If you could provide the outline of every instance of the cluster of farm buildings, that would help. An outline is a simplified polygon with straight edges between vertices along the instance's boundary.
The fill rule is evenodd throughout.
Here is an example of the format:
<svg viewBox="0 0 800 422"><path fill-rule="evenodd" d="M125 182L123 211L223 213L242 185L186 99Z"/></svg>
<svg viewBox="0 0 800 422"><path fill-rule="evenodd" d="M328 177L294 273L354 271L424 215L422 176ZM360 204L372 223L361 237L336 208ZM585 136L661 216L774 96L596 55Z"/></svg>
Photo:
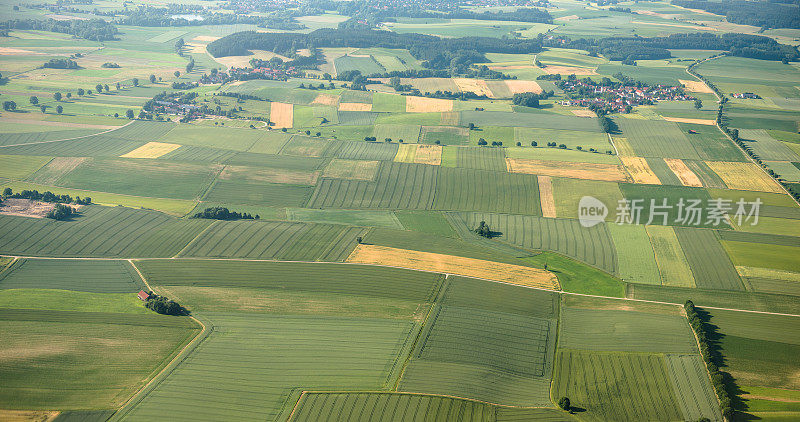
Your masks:
<svg viewBox="0 0 800 422"><path fill-rule="evenodd" d="M228 70L231 78L238 80L261 79L280 80L284 81L291 77L303 77L302 73L295 66L284 66L280 68L275 68L264 66L252 68L249 67L241 68L233 67Z"/></svg>

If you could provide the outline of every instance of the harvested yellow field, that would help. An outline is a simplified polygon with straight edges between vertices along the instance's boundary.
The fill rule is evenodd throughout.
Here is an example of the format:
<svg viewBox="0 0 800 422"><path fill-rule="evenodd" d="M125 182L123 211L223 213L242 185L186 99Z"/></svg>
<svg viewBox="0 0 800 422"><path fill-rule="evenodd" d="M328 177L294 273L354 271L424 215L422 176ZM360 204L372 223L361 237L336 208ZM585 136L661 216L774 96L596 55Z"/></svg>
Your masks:
<svg viewBox="0 0 800 422"><path fill-rule="evenodd" d="M416 153L414 159L414 163L433 165L441 165L441 159L443 148L441 145L432 145L420 144L417 146Z"/></svg>
<svg viewBox="0 0 800 422"><path fill-rule="evenodd" d="M729 189L779 193L783 192L780 186L754 163L724 162L706 161L706 164L716 173L720 176Z"/></svg>
<svg viewBox="0 0 800 422"><path fill-rule="evenodd" d="M458 112L448 111L441 113L441 124L445 126L458 126L460 122L460 115Z"/></svg>
<svg viewBox="0 0 800 422"><path fill-rule="evenodd" d="M541 175L537 177L539 189L540 199L543 217L552 218L556 218L556 211L553 194L552 180L550 176L543 176Z"/></svg>
<svg viewBox="0 0 800 422"><path fill-rule="evenodd" d="M716 125L715 120L709 119L700 119L684 118L666 117L662 117L667 121L679 123L687 123L705 125L713 126Z"/></svg>
<svg viewBox="0 0 800 422"><path fill-rule="evenodd" d="M291 128L293 125L293 104L276 102L271 102L269 120L274 123L274 127L279 129L282 128Z"/></svg>
<svg viewBox="0 0 800 422"><path fill-rule="evenodd" d="M617 165L555 161L549 161L529 159L507 158L507 168L509 172L531 174L592 180L610 181L617 182L627 182L628 178L622 167Z"/></svg>
<svg viewBox="0 0 800 422"><path fill-rule="evenodd" d="M312 104L326 105L333 106L337 105L339 98L338 96L327 94L319 94L312 102Z"/></svg>
<svg viewBox="0 0 800 422"><path fill-rule="evenodd" d="M326 167L323 172L323 177L344 179L357 180L373 180L377 172L379 163L378 161L351 160L343 159L333 159Z"/></svg>
<svg viewBox="0 0 800 422"><path fill-rule="evenodd" d="M650 167L645 158L641 157L627 156L621 156L620 158L629 173L633 179L634 183L647 184L654 184L659 185L661 183L657 176Z"/></svg>
<svg viewBox="0 0 800 422"><path fill-rule="evenodd" d="M177 144L156 142L148 142L148 143L125 154L120 156L126 158L157 158L177 149L182 145Z"/></svg>
<svg viewBox="0 0 800 422"><path fill-rule="evenodd" d="M371 111L373 105L369 103L339 103L339 111Z"/></svg>
<svg viewBox="0 0 800 422"><path fill-rule="evenodd" d="M417 144L401 144L398 146L398 150L394 159L395 162L399 162L412 163L414 162L417 149Z"/></svg>
<svg viewBox="0 0 800 422"><path fill-rule="evenodd" d="M543 70L549 74L574 74L578 76L591 75L597 75L597 74L594 68L586 68L566 66L552 65L546 65Z"/></svg>
<svg viewBox="0 0 800 422"><path fill-rule="evenodd" d="M453 78L453 81L462 92L472 92L479 96L483 95L492 99L494 95L484 80L475 79L469 78Z"/></svg>
<svg viewBox="0 0 800 422"><path fill-rule="evenodd" d="M543 91L541 87L538 83L534 81L516 80L505 80L505 84L507 85L509 90L512 94L531 92L539 94Z"/></svg>
<svg viewBox="0 0 800 422"><path fill-rule="evenodd" d="M705 83L701 81L685 80L680 80L679 78L679 82L685 86L688 91L699 93L714 93Z"/></svg>
<svg viewBox="0 0 800 422"><path fill-rule="evenodd" d="M595 113L590 110L571 110L571 112L575 115L579 117L588 117L590 118L595 116Z"/></svg>
<svg viewBox="0 0 800 422"><path fill-rule="evenodd" d="M702 187L702 183L696 174L680 159L668 158L664 158L665 162L670 169L679 179L684 186L698 187Z"/></svg>
<svg viewBox="0 0 800 422"><path fill-rule="evenodd" d="M553 19L556 21L567 21L572 20L579 19L579 16L575 15L567 15L569 16L564 16L557 18Z"/></svg>
<svg viewBox="0 0 800 422"><path fill-rule="evenodd" d="M406 112L417 112L421 113L428 112L449 112L453 110L453 100L410 96L406 96Z"/></svg>
<svg viewBox="0 0 800 422"><path fill-rule="evenodd" d="M206 43L188 42L184 45L187 47L189 52L199 54L205 54L206 52Z"/></svg>
<svg viewBox="0 0 800 422"><path fill-rule="evenodd" d="M535 66L531 65L496 65L492 66L487 66L492 70L510 70L531 69L536 68Z"/></svg>
<svg viewBox="0 0 800 422"><path fill-rule="evenodd" d="M559 289L559 284L554 274L545 270L484 260L441 254L424 252L373 245L359 244L347 259L347 262L381 265L472 277L531 287L550 289Z"/></svg>
<svg viewBox="0 0 800 422"><path fill-rule="evenodd" d="M612 137L612 141L616 149L619 156L636 156L635 152L630 144L627 140L627 138L621 137Z"/></svg>

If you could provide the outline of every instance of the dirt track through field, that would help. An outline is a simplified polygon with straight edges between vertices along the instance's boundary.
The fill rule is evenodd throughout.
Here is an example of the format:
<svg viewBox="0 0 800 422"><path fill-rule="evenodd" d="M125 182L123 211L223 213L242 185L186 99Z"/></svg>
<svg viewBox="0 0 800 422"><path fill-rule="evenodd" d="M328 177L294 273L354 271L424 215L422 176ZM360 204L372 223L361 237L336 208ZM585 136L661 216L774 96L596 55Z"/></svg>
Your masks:
<svg viewBox="0 0 800 422"><path fill-rule="evenodd" d="M359 244L347 259L347 262L383 265L473 277L519 285L552 289L559 289L559 283L554 274L548 271L534 268L442 254L424 252L373 245Z"/></svg>
<svg viewBox="0 0 800 422"><path fill-rule="evenodd" d="M554 200L552 182L552 178L549 176L540 176L538 178L539 193L543 217L552 218L556 218L556 210Z"/></svg>

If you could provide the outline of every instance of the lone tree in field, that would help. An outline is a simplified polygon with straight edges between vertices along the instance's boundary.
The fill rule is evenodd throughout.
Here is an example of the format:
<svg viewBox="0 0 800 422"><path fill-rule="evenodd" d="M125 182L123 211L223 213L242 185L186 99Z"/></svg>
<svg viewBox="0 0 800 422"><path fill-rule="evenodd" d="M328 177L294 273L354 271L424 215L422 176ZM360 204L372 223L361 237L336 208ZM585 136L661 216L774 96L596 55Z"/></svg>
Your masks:
<svg viewBox="0 0 800 422"><path fill-rule="evenodd" d="M363 240L364 239L360 236L359 235L356 239L356 240L358 244L362 244Z"/></svg>
<svg viewBox="0 0 800 422"><path fill-rule="evenodd" d="M176 70L174 73L174 75L176 78L180 77L181 73L181 72Z"/></svg>
<svg viewBox="0 0 800 422"><path fill-rule="evenodd" d="M63 107L60 105L59 104L56 108L57 115L58 114L62 114L63 112Z"/></svg>
<svg viewBox="0 0 800 422"><path fill-rule="evenodd" d="M40 109L42 113L46 113L46 111L48 107L47 105L42 105L41 104Z"/></svg>
<svg viewBox="0 0 800 422"><path fill-rule="evenodd" d="M8 111L15 111L17 106L16 102L12 101L4 101L2 107L3 105L3 110Z"/></svg>
<svg viewBox="0 0 800 422"><path fill-rule="evenodd" d="M116 84L116 90L120 90L121 89L121 85L118 81Z"/></svg>
<svg viewBox="0 0 800 422"><path fill-rule="evenodd" d="M62 98L62 94L60 92L56 92L53 94L53 98L57 101L60 101Z"/></svg>
<svg viewBox="0 0 800 422"><path fill-rule="evenodd" d="M84 89L80 88L78 88L77 91L78 96L83 96L85 93Z"/></svg>
<svg viewBox="0 0 800 422"><path fill-rule="evenodd" d="M700 99L696 99L694 102L694 107L699 110L700 109L701 109L703 105L701 100Z"/></svg>
<svg viewBox="0 0 800 422"><path fill-rule="evenodd" d="M72 94L69 92L66 93L66 98L69 99L73 98L72 97Z"/></svg>
<svg viewBox="0 0 800 422"><path fill-rule="evenodd" d="M128 109L126 112L126 117L129 119L133 119L134 117L134 111L132 109Z"/></svg>
<svg viewBox="0 0 800 422"><path fill-rule="evenodd" d="M32 96L29 98L29 102L33 105L37 105L39 101L37 96Z"/></svg>
<svg viewBox="0 0 800 422"><path fill-rule="evenodd" d="M139 86L139 82L138 78L133 78L132 81L132 83L134 87L138 87Z"/></svg>
<svg viewBox="0 0 800 422"><path fill-rule="evenodd" d="M571 407L571 404L569 398L565 397L561 397L563 398L559 399L558 406L562 409L566 411L570 411Z"/></svg>
<svg viewBox="0 0 800 422"><path fill-rule="evenodd" d="M102 93L103 89L103 88L102 84L98 84L94 87L96 88L96 92L101 93Z"/></svg>
<svg viewBox="0 0 800 422"><path fill-rule="evenodd" d="M157 83L156 82L156 76L152 74L149 76L149 80L151 84Z"/></svg>

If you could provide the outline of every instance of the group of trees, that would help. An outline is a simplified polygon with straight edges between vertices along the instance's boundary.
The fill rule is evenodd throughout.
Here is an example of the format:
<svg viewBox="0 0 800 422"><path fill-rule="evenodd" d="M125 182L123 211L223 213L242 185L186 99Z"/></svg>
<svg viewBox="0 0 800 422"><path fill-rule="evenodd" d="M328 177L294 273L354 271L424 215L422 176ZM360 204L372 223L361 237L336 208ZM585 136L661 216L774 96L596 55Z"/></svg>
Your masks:
<svg viewBox="0 0 800 422"><path fill-rule="evenodd" d="M117 39L118 29L112 24L101 19L81 20L59 20L49 19L45 20L35 19L16 19L3 22L0 22L0 30L9 30L13 29L26 30L37 30L69 34L77 37L95 41L108 41Z"/></svg>
<svg viewBox="0 0 800 422"><path fill-rule="evenodd" d="M76 210L70 206L59 203L56 203L54 208L47 212L45 216L47 218L53 219L58 221L62 221L66 220L70 218L75 214L76 214Z"/></svg>
<svg viewBox="0 0 800 422"><path fill-rule="evenodd" d="M713 333L713 329L705 320L705 313L703 313L696 308L691 300L686 300L684 307L689 323L694 332L699 344L700 354L706 365L706 367L711 376L712 384L719 400L722 413L726 418L730 419L733 415L733 409L731 403L731 398L728 389L728 384L732 382L732 377L728 374L724 374L719 370L719 366L723 363L723 358L709 337Z"/></svg>
<svg viewBox="0 0 800 422"><path fill-rule="evenodd" d="M189 313L186 309L176 302L167 298L167 297L158 295L151 291L145 305L149 309L160 314L176 316L188 315Z"/></svg>
<svg viewBox="0 0 800 422"><path fill-rule="evenodd" d="M66 194L60 195L47 191L41 193L37 190L23 190L14 194L13 189L8 187L3 190L3 197L7 198L26 199L52 203L66 203L64 204L74 203L80 205L90 205L92 201L91 197L86 197L82 198L78 196L74 198Z"/></svg>
<svg viewBox="0 0 800 422"><path fill-rule="evenodd" d="M541 93L525 92L527 93L517 93L513 95L512 102L513 104L522 106L539 108L539 101L546 99L554 95L554 91L545 91Z"/></svg>
<svg viewBox="0 0 800 422"><path fill-rule="evenodd" d="M257 219L261 217L257 214L254 216L248 213L243 213L232 211L224 207L214 207L210 208L206 208L201 212L194 214L192 218L197 218L221 220Z"/></svg>
<svg viewBox="0 0 800 422"><path fill-rule="evenodd" d="M74 61L70 59L66 58L53 58L47 62L42 65L43 68L64 69L78 69L80 66Z"/></svg>
<svg viewBox="0 0 800 422"><path fill-rule="evenodd" d="M479 226L475 229L474 230L475 233L483 237L490 239L495 235L495 233L491 231L491 230L485 221L480 221Z"/></svg>

